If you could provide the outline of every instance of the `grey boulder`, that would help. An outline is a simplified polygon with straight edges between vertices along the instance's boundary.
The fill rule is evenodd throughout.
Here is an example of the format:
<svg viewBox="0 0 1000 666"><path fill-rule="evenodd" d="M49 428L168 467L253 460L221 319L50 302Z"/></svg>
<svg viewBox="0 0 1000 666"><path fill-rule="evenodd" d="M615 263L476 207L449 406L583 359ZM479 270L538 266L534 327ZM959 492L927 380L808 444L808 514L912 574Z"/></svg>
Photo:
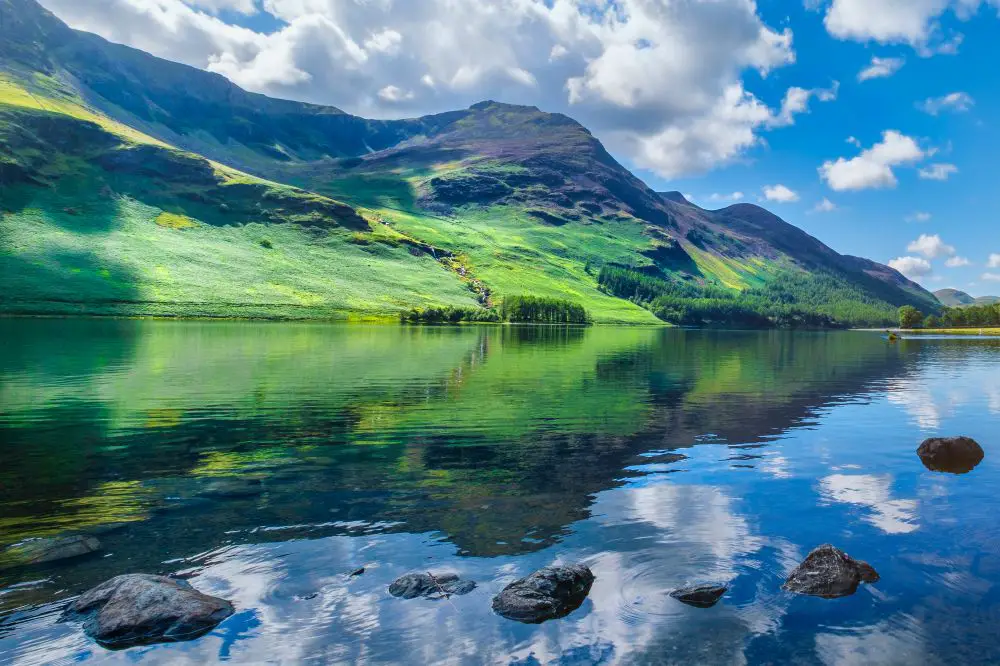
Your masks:
<svg viewBox="0 0 1000 666"><path fill-rule="evenodd" d="M113 649L163 642L176 642L194 639L208 632L234 612L232 604L228 601L201 593L185 581L161 576L142 574L129 574L114 577L83 594L66 611L64 619L82 621L85 633L103 646Z"/></svg>
<svg viewBox="0 0 1000 666"><path fill-rule="evenodd" d="M581 564L545 567L507 585L492 601L492 608L498 614L506 618L524 623L536 624L551 619L564 617L579 607L587 597L595 578L589 568Z"/></svg>
<svg viewBox="0 0 1000 666"><path fill-rule="evenodd" d="M783 587L787 591L826 598L838 598L854 594L861 582L874 583L880 579L875 569L865 562L853 559L844 552L827 543L815 549L807 557L789 576Z"/></svg>
<svg viewBox="0 0 1000 666"><path fill-rule="evenodd" d="M668 595L685 604L699 608L709 608L715 605L729 589L724 585L708 584L688 587L675 590Z"/></svg>
<svg viewBox="0 0 1000 666"><path fill-rule="evenodd" d="M65 537L41 538L30 539L11 546L4 550L0 557L0 561L6 562L8 566L43 564L87 555L100 551L102 547L100 541L95 537L84 535L76 535Z"/></svg>
<svg viewBox="0 0 1000 666"><path fill-rule="evenodd" d="M985 454L980 445L973 438L961 437L933 438L925 440L919 447L917 452L926 468L933 471L962 474L972 471L984 458Z"/></svg>
<svg viewBox="0 0 1000 666"><path fill-rule="evenodd" d="M457 574L449 573L434 574L428 573L411 573L403 576L395 580L389 587L388 591L394 597L405 599L411 599L420 597L431 598L443 598L453 595L462 595L467 594L476 588L476 582L469 580L462 580Z"/></svg>

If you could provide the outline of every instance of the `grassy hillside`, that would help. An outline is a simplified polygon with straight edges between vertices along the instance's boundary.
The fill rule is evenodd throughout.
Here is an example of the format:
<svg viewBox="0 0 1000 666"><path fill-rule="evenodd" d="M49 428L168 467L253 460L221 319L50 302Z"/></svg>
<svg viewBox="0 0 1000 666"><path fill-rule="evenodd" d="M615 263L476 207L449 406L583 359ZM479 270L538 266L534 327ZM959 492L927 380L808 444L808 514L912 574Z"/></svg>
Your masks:
<svg viewBox="0 0 1000 666"><path fill-rule="evenodd" d="M714 322L717 317L675 317L679 305L662 299L716 301L709 309L726 313L736 301L752 312L754 325L773 326L821 315L845 324L891 322L899 305L913 305L929 313L940 307L934 297L886 266L840 254L758 206L740 205L717 211L702 210L675 193L657 194L617 162L588 130L570 118L533 108L485 101L468 109L408 120L371 121L332 108L273 99L243 91L223 78L71 30L31 0L0 0L6 38L0 49L0 311L276 317L392 316L411 309L452 307L477 315L511 297L527 295L569 302L601 323ZM667 285L656 298L640 299L600 283L599 275L605 266L625 267Z"/></svg>

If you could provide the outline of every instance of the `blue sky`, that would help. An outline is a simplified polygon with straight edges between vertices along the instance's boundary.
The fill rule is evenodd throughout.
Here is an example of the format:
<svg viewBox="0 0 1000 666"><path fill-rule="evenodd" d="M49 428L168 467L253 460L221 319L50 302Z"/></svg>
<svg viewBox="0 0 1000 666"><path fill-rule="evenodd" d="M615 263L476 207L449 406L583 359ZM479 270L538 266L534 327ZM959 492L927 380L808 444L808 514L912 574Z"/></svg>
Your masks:
<svg viewBox="0 0 1000 666"><path fill-rule="evenodd" d="M680 190L706 208L721 208L734 199L762 204L840 251L890 263L929 288L955 287L976 295L1000 294L1000 237L993 165L1000 150L1000 78L995 69L1000 60L1000 0L420 0L40 0L69 24L165 57L223 74L247 89L277 96L328 104L368 117L405 117L463 107L483 99L497 99L567 113L590 127L617 157L656 189Z"/></svg>

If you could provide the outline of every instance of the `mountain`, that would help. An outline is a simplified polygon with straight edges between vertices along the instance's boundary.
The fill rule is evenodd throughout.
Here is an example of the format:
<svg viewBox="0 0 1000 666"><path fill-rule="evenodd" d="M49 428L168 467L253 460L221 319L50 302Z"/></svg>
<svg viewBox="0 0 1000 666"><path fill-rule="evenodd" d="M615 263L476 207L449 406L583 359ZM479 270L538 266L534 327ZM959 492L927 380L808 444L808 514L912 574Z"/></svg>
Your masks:
<svg viewBox="0 0 1000 666"><path fill-rule="evenodd" d="M771 300L766 317L794 320L806 311L845 323L890 321L899 305L911 304L929 312L940 307L932 295L887 266L838 253L764 209L746 203L708 212L675 193L656 193L616 161L586 128L564 115L489 100L463 110L404 120L367 120L331 107L275 99L244 91L226 79L70 29L32 0L0 0L5 39L0 45L0 311L276 317L378 316L437 305L471 313L525 293L584 305L596 321L641 323L669 317L666 301L697 298L759 309ZM659 282L642 297L608 285L606 267L616 267Z"/></svg>
<svg viewBox="0 0 1000 666"><path fill-rule="evenodd" d="M948 307L955 307L975 304L976 300L968 294L959 290L947 288L933 292L934 296L944 305Z"/></svg>
<svg viewBox="0 0 1000 666"><path fill-rule="evenodd" d="M1000 297L994 296L973 297L966 293L959 290L950 289L943 289L933 292L934 296L945 306L950 307L959 307L969 305L990 305L1000 303Z"/></svg>

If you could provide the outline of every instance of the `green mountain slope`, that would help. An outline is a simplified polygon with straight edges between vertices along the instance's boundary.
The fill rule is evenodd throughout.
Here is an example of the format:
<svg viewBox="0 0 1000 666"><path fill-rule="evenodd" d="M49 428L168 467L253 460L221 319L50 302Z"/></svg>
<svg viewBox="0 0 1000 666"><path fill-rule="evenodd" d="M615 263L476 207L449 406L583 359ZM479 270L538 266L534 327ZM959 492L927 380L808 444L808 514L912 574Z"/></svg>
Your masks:
<svg viewBox="0 0 1000 666"><path fill-rule="evenodd" d="M933 292L934 296L946 307L958 307L970 305L992 305L1000 302L1000 297L994 296L973 297L966 293L959 290L950 289L943 289Z"/></svg>
<svg viewBox="0 0 1000 666"><path fill-rule="evenodd" d="M583 305L598 322L654 323L655 299L617 292L601 281L601 267L624 267L660 281L670 298L765 302L776 297L787 311L814 310L842 322L885 321L904 303L932 312L939 306L933 296L892 269L863 259L843 256L761 208L747 204L708 212L673 194L656 193L618 163L586 129L567 116L493 102L417 119L372 122L333 108L275 99L243 91L222 77L154 57L69 28L31 0L0 0L5 37L0 47L0 310L19 312L81 312L170 315L320 317L359 313L388 316L413 307L448 306L473 309L499 304L505 297L526 294L562 299ZM773 284L797 285L777 294Z"/></svg>

